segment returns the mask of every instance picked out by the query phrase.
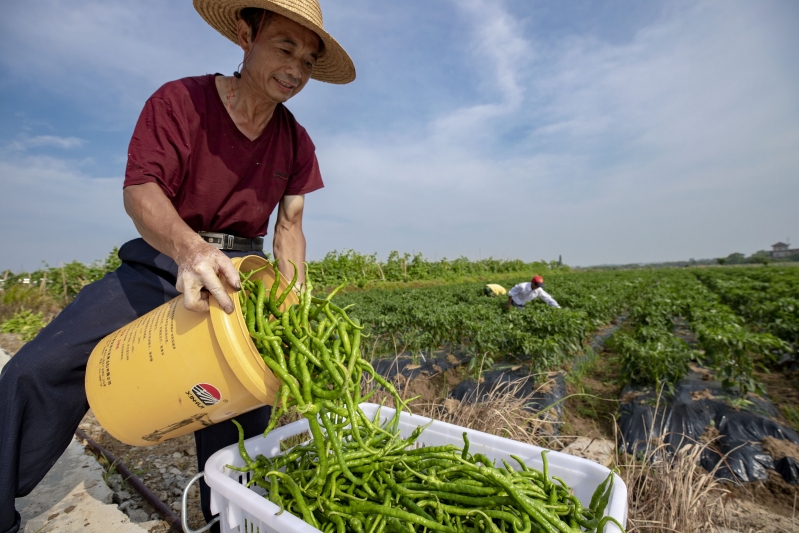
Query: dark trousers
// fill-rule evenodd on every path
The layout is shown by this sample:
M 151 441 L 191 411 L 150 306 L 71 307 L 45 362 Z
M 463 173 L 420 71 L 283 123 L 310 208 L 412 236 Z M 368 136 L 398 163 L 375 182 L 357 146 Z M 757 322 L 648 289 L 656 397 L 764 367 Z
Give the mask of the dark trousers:
M 178 295 L 175 287 L 177 266 L 171 259 L 155 250 L 141 238 L 124 244 L 118 253 L 123 264 L 115 271 L 82 289 L 73 302 L 10 360 L 0 374 L 0 533 L 16 533 L 19 527 L 19 515 L 15 510 L 14 499 L 30 493 L 64 452 L 88 407 L 84 384 L 87 361 L 94 346 L 106 336 Z M 232 422 L 226 421 L 195 432 L 198 466 L 202 472 L 206 461 L 214 452 L 237 441 L 238 433 Z M 248 438 L 261 433 L 268 423 L 272 408 L 264 407 L 237 417 Z M 210 491 L 203 480 L 201 486 L 202 509 L 207 521 L 211 518 L 209 503 Z M 252 255 L 257 252 L 226 252 L 230 256 Z

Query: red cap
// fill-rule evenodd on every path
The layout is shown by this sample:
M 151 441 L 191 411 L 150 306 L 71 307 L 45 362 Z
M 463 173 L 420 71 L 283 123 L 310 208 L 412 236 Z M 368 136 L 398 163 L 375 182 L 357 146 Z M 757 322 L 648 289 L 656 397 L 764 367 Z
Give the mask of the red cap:
M 535 275 L 532 279 L 532 282 L 536 284 L 542 284 L 544 283 L 544 279 L 543 277 L 539 275 Z

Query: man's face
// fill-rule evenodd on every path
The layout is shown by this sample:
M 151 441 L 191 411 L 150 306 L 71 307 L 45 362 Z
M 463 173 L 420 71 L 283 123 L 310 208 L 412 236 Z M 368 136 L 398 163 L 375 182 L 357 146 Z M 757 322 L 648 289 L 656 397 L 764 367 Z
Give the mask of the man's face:
M 298 93 L 309 80 L 319 52 L 320 40 L 317 34 L 287 18 L 274 13 L 268 24 L 264 25 L 257 37 L 255 45 L 247 58 L 244 69 L 255 90 L 261 93 L 264 98 L 275 103 L 283 103 Z M 238 30 L 240 44 L 246 53 L 251 47 L 249 26 L 245 22 L 240 20 Z

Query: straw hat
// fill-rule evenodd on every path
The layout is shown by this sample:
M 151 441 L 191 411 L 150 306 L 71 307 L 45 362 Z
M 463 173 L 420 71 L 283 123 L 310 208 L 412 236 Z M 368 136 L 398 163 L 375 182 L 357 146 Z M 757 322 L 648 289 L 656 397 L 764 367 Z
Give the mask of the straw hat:
M 204 20 L 223 35 L 238 45 L 237 26 L 240 10 L 248 7 L 265 9 L 280 14 L 313 31 L 321 38 L 325 46 L 324 52 L 315 64 L 311 78 L 321 81 L 337 84 L 345 84 L 354 80 L 356 75 L 354 65 L 348 54 L 335 39 L 324 30 L 322 12 L 317 0 L 193 0 L 194 7 Z

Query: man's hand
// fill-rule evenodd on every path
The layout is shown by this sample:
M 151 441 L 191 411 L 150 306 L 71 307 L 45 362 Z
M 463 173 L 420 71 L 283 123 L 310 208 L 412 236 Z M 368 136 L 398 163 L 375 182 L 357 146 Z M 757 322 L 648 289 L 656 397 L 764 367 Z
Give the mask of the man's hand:
M 239 291 L 241 287 L 239 274 L 229 258 L 219 250 L 209 244 L 202 242 L 188 249 L 177 257 L 178 271 L 176 287 L 184 296 L 184 305 L 186 309 L 198 312 L 205 312 L 210 309 L 209 294 L 214 296 L 223 310 L 229 314 L 234 311 L 234 304 L 221 281 L 222 277 L 233 287 Z

